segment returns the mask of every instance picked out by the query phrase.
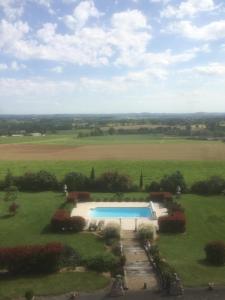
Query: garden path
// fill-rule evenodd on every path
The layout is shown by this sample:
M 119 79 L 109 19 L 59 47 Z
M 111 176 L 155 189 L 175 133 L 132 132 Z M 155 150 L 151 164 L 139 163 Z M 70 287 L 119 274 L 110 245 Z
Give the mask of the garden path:
M 144 250 L 140 245 L 139 241 L 137 239 L 135 231 L 122 231 L 121 236 L 122 234 L 121 240 L 123 247 L 123 251 L 125 255 L 126 259 L 126 263 L 124 268 L 125 272 L 125 277 L 127 286 L 129 290 L 139 290 L 144 289 L 145 284 L 145 289 L 156 290 L 157 288 L 157 279 L 154 271 L 152 267 L 149 262 L 148 258 Z

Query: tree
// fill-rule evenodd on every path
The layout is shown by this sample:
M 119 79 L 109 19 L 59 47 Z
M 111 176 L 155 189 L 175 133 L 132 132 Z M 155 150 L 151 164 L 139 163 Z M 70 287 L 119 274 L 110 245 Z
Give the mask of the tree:
M 142 191 L 143 188 L 143 175 L 141 170 L 141 173 L 139 181 L 139 186 Z
M 90 178 L 93 182 L 95 179 L 95 171 L 94 167 L 92 167 L 90 175 Z

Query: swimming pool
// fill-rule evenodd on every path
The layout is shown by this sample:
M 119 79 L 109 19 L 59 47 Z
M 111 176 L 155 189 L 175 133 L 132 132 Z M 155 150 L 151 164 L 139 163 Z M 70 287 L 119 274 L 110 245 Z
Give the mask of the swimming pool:
M 153 212 L 151 208 L 149 207 L 95 207 L 97 208 L 90 209 L 89 213 L 91 217 L 96 218 L 143 218 L 149 218 L 153 216 Z

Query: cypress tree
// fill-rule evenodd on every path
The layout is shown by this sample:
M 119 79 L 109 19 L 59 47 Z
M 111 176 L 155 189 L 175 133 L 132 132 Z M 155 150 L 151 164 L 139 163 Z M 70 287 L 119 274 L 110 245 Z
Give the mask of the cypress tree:
M 95 180 L 95 172 L 94 167 L 92 167 L 90 177 L 91 180 Z
M 141 170 L 140 180 L 139 181 L 139 185 L 140 189 L 143 189 L 143 175 Z

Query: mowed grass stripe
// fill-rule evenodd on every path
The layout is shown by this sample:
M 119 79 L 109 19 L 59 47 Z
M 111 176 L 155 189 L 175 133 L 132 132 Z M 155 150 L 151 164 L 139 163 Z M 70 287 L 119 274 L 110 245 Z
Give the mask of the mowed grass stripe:
M 93 166 L 95 168 L 96 176 L 106 171 L 118 171 L 122 173 L 128 174 L 131 176 L 135 183 L 139 184 L 139 177 L 142 170 L 144 177 L 144 183 L 146 184 L 153 180 L 159 180 L 163 175 L 172 173 L 177 170 L 182 172 L 188 184 L 190 184 L 198 180 L 204 179 L 214 175 L 219 175 L 225 178 L 225 161 L 157 161 L 145 160 L 141 161 L 111 160 L 105 161 L 0 161 L 0 179 L 3 179 L 8 169 L 15 175 L 20 175 L 25 172 L 43 170 L 47 170 L 55 174 L 58 179 L 62 179 L 65 174 L 69 172 L 81 172 L 88 176 Z

